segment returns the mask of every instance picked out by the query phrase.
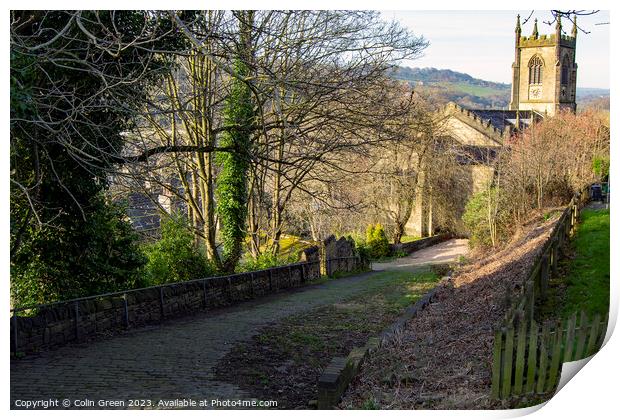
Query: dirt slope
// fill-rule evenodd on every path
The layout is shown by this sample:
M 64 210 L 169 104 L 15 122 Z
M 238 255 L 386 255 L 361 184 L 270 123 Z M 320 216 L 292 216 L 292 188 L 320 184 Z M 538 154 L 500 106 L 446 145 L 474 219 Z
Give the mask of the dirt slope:
M 401 335 L 379 352 L 371 355 L 340 404 L 342 408 L 362 407 L 367 408 L 396 409 L 430 408 L 439 409 L 462 409 L 489 408 L 491 403 L 488 399 L 491 380 L 493 329 L 505 313 L 506 289 L 522 282 L 527 275 L 557 219 L 533 222 L 521 230 L 521 234 L 512 241 L 504 250 L 481 259 L 459 271 L 451 281 L 442 285 L 434 302 L 418 316 L 410 321 Z

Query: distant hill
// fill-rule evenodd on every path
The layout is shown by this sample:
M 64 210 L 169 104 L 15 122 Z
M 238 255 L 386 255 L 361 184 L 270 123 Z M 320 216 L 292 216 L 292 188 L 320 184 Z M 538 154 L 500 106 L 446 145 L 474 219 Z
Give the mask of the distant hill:
M 504 108 L 509 105 L 511 88 L 510 84 L 493 82 L 475 78 L 468 74 L 447 69 L 396 67 L 390 75 L 396 79 L 405 81 L 411 84 L 417 91 L 430 97 L 435 105 L 440 106 L 448 102 L 452 101 L 469 108 Z M 609 103 L 609 89 L 585 88 L 577 87 L 577 99 L 578 107 L 587 106 L 594 103 L 596 107 L 603 108 Z

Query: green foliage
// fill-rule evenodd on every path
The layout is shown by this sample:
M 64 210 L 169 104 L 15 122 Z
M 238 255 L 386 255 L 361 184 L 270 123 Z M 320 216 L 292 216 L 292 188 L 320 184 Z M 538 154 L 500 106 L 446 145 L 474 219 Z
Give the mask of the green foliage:
M 263 253 L 255 259 L 249 259 L 239 264 L 238 271 L 243 272 L 255 271 L 284 265 L 292 264 L 298 261 L 298 258 L 296 254 L 274 255 L 270 253 Z
M 604 156 L 602 157 L 595 157 L 592 164 L 593 172 L 601 179 L 605 179 L 609 174 L 610 160 L 609 156 Z
M 473 247 L 491 247 L 504 240 L 509 236 L 510 232 L 508 206 L 506 202 L 506 198 L 503 190 L 499 190 L 494 187 L 489 190 L 485 190 L 473 195 L 466 205 L 462 219 L 470 235 L 470 245 Z M 496 243 L 492 243 L 495 239 Z
M 353 241 L 357 253 L 362 259 L 367 261 L 370 260 L 369 250 L 366 244 L 365 237 L 358 233 L 354 231 L 350 236 Z
M 366 241 L 365 246 L 369 257 L 375 259 L 390 256 L 390 245 L 384 229 L 381 224 L 377 223 L 376 225 L 368 225 L 366 232 Z
M 207 277 L 214 275 L 215 271 L 202 249 L 195 247 L 193 240 L 193 236 L 189 229 L 187 224 L 181 216 L 174 216 L 163 220 L 161 226 L 162 236 L 159 241 L 143 246 L 147 261 L 145 268 L 145 277 L 148 284 L 153 285 L 171 283 Z
M 245 81 L 235 78 L 232 83 L 231 91 L 227 99 L 224 114 L 225 125 L 235 126 L 222 134 L 220 141 L 220 147 L 231 147 L 235 150 L 231 152 L 219 152 L 216 157 L 217 162 L 221 167 L 216 186 L 217 210 L 220 220 L 220 233 L 223 246 L 222 261 L 222 267 L 224 271 L 232 272 L 241 256 L 243 242 L 246 234 L 247 194 L 247 178 L 249 166 L 248 150 L 251 143 L 251 126 L 254 121 L 254 107 L 251 90 Z M 236 59 L 234 67 L 239 76 L 249 76 L 249 67 L 240 59 Z
M 81 16 L 82 28 L 78 27 L 73 11 L 12 11 L 12 22 L 20 23 L 12 27 L 11 37 L 10 70 L 11 107 L 10 132 L 11 197 L 10 211 L 11 292 L 14 305 L 41 303 L 128 288 L 138 284 L 138 270 L 145 261 L 134 242 L 134 235 L 121 210 L 107 203 L 104 197 L 115 156 L 123 149 L 124 138 L 121 133 L 130 128 L 133 114 L 143 105 L 149 88 L 159 80 L 165 66 L 160 57 L 151 50 L 153 39 L 171 27 L 171 22 L 144 11 L 82 11 Z M 116 50 L 114 42 L 131 44 L 112 55 L 91 41 L 92 36 L 111 42 L 109 51 Z M 117 30 L 110 37 L 112 26 Z
M 394 257 L 398 258 L 402 258 L 408 256 L 408 255 L 405 251 L 401 250 L 399 250 L 394 253 Z
M 78 219 L 73 221 L 65 220 L 60 230 L 57 226 L 26 227 L 25 239 L 11 261 L 11 298 L 15 306 L 45 303 L 65 299 L 128 289 L 143 286 L 138 270 L 145 264 L 145 259 L 136 243 L 135 233 L 129 223 L 125 221 L 123 209 L 119 206 L 106 204 L 102 197 L 95 197 L 88 208 L 89 216 L 87 220 Z

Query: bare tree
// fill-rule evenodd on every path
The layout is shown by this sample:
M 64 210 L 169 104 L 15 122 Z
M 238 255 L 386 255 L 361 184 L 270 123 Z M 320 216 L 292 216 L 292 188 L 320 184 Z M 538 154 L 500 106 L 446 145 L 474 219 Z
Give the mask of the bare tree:
M 253 26 L 254 76 L 243 80 L 252 88 L 260 117 L 253 131 L 253 148 L 243 152 L 251 164 L 249 183 L 249 229 L 252 251 L 256 255 L 265 249 L 264 244 L 269 243 L 269 251 L 276 254 L 285 221 L 283 216 L 296 190 L 312 195 L 318 194 L 309 186 L 332 178 L 342 167 L 342 158 L 353 149 L 363 153 L 366 148 L 388 139 L 386 122 L 404 115 L 406 106 L 390 109 L 383 107 L 378 113 L 376 105 L 389 95 L 392 84 L 383 74 L 399 59 L 415 57 L 427 45 L 423 39 L 414 36 L 395 24 L 382 22 L 378 14 L 369 12 L 271 11 L 256 13 Z M 221 13 L 216 24 L 211 19 L 213 15 L 202 18 L 204 25 L 190 24 L 174 14 L 175 21 L 192 45 L 194 58 L 180 58 L 181 63 L 187 60 L 200 60 L 202 64 L 189 71 L 189 66 L 182 64 L 179 71 L 168 80 L 170 89 L 158 95 L 169 105 L 147 118 L 159 142 L 135 142 L 125 162 L 167 161 L 178 166 L 179 158 L 184 187 L 178 197 L 188 202 L 195 226 L 205 226 L 204 221 L 212 219 L 213 205 L 197 209 L 196 202 L 205 203 L 191 194 L 198 179 L 209 186 L 218 170 L 204 176 L 196 162 L 202 159 L 208 162 L 212 153 L 218 150 L 218 136 L 229 128 L 221 124 L 219 103 L 226 94 L 227 81 L 238 76 L 228 63 L 235 46 L 234 14 Z M 169 100 L 183 92 L 183 83 L 192 86 L 196 68 L 212 70 L 209 81 L 216 89 L 217 95 L 202 104 L 203 109 L 197 114 L 193 106 L 206 91 L 199 89 L 184 95 L 182 100 Z M 194 134 L 203 115 L 208 115 L 209 133 Z M 196 233 L 214 244 L 213 235 L 202 233 L 199 228 Z M 191 138 L 209 138 L 198 143 Z M 167 157 L 154 159 L 161 154 Z

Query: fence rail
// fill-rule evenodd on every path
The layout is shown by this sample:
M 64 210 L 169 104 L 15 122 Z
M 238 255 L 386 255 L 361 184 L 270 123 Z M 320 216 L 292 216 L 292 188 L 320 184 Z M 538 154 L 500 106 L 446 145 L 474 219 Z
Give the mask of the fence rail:
M 578 323 L 576 314 L 567 320 L 560 321 L 554 325 L 547 324 L 540 326 L 534 320 L 536 302 L 545 297 L 550 276 L 557 274 L 558 261 L 561 257 L 562 247 L 574 232 L 576 226 L 579 210 L 590 198 L 589 187 L 577 192 L 563 212 L 544 245 L 541 255 L 537 258 L 527 278 L 519 287 L 515 298 L 513 288 L 507 288 L 506 295 L 508 309 L 501 325 L 496 329 L 493 350 L 492 385 L 491 396 L 495 399 L 534 393 L 542 394 L 553 390 L 557 385 L 561 371 L 561 363 L 588 357 L 600 347 L 606 331 L 607 319 L 602 320 L 600 314 L 589 320 L 586 314 L 582 312 Z

